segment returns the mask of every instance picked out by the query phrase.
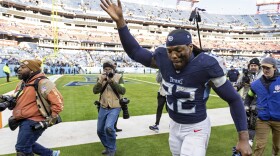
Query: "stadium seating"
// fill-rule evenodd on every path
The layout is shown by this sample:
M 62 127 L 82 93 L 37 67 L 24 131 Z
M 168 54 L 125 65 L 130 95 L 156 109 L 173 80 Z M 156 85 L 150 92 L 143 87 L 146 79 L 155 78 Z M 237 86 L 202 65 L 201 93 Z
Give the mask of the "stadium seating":
M 0 39 L 4 39 L 5 45 L 10 44 L 2 50 L 0 57 L 2 61 L 12 58 L 16 60 L 28 57 L 46 59 L 51 67 L 54 63 L 87 66 L 100 66 L 102 63 L 102 58 L 109 58 L 122 62 L 120 66 L 142 66 L 130 59 L 124 54 L 120 44 L 118 33 L 115 29 L 115 24 L 109 19 L 107 14 L 101 9 L 99 0 L 61 0 L 54 6 L 52 0 L 2 0 L 0 4 Z M 206 12 L 201 12 L 202 23 L 200 22 L 202 43 L 203 48 L 221 55 L 232 56 L 261 56 L 265 53 L 280 52 L 280 24 L 279 15 L 275 13 L 248 15 L 232 15 L 210 14 Z M 192 33 L 194 44 L 199 45 L 195 24 L 187 20 L 190 14 L 190 10 L 182 10 L 174 8 L 148 5 L 141 5 L 134 3 L 123 2 L 123 8 L 130 30 L 140 44 L 145 48 L 152 49 L 156 46 L 164 43 L 168 33 L 175 28 L 182 28 L 187 29 Z M 22 41 L 37 44 L 37 46 L 17 47 Z M 58 45 L 53 45 L 54 28 L 57 28 Z M 54 51 L 52 50 L 54 46 L 58 46 L 59 51 L 57 56 L 48 58 Z M 57 22 L 53 21 L 51 14 L 54 8 L 58 12 Z M 12 53 L 16 53 L 24 57 L 18 58 Z M 17 50 L 7 50 L 10 47 L 14 47 Z

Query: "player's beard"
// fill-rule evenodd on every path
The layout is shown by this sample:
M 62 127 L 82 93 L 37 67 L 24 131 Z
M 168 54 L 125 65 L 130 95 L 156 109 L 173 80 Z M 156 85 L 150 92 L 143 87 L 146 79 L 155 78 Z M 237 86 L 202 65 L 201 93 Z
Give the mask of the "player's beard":
M 177 57 L 180 58 L 176 61 L 173 61 L 173 65 L 176 70 L 182 70 L 186 65 L 187 67 L 187 65 L 189 62 L 192 52 L 188 52 L 190 53 L 185 53 L 184 55 L 182 54 L 179 56 Z
M 173 61 L 173 65 L 176 70 L 180 70 L 185 66 L 186 62 L 180 59 L 180 61 L 174 62 Z

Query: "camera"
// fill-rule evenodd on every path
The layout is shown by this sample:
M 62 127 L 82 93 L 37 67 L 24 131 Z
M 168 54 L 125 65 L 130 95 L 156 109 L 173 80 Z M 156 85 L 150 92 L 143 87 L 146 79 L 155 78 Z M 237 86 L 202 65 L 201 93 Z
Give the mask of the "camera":
M 114 77 L 114 73 L 110 72 L 111 73 L 105 73 L 107 77 L 111 79 L 112 78 Z M 105 78 L 105 81 L 107 81 L 107 78 Z
M 95 104 L 99 113 L 101 103 L 98 101 L 94 101 L 94 106 Z
M 232 156 L 242 156 L 241 153 L 236 150 L 236 147 L 233 147 L 232 150 Z
M 113 78 L 114 74 L 115 73 L 109 72 L 111 73 L 107 73 L 105 74 L 109 77 L 107 78 Z
M 128 110 L 127 104 L 129 104 L 130 100 L 126 98 L 121 98 L 119 102 L 123 111 L 123 119 L 128 119 L 130 116 Z
M 251 76 L 252 76 L 249 70 L 247 69 L 243 69 L 243 72 L 244 76 L 242 78 L 242 82 L 245 83 L 249 84 L 250 82 Z
M 258 112 L 257 111 L 256 104 L 251 104 L 253 105 L 250 105 L 248 110 L 246 110 L 247 120 L 249 130 L 250 129 L 255 130 L 257 117 Z
M 242 71 L 243 75 L 241 82 L 241 83 L 236 86 L 237 87 L 237 91 L 241 90 L 245 85 L 246 84 L 250 84 L 250 82 L 252 78 L 252 74 L 249 70 L 244 68 Z
M 14 97 L 7 95 L 0 95 L 0 98 L 2 102 L 0 102 L 0 112 L 4 111 L 7 107 L 10 111 L 11 110 L 16 106 L 16 99 Z
M 8 120 L 8 124 L 9 128 L 13 131 L 20 125 L 21 120 L 16 120 L 12 115 Z
M 62 120 L 60 116 L 58 114 L 58 116 L 53 118 L 51 117 L 46 119 L 46 120 L 38 122 L 30 127 L 33 129 L 34 130 L 47 129 L 48 127 L 52 127 L 51 126 L 59 123 L 63 121 Z

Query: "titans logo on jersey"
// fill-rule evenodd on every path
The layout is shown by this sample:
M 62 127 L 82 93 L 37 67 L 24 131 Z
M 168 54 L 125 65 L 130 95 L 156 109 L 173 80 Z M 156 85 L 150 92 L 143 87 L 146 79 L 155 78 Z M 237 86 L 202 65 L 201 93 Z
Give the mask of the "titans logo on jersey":
M 167 53 L 165 48 L 159 48 L 155 51 L 154 55 L 157 64 L 162 74 L 163 78 L 163 86 L 166 92 L 167 98 L 168 112 L 170 117 L 175 121 L 182 124 L 187 124 L 196 123 L 202 121 L 207 117 L 206 110 L 206 102 L 208 99 L 210 91 L 209 80 L 225 76 L 226 70 L 223 59 L 220 58 L 210 53 L 201 53 L 193 58 L 188 64 L 185 68 L 180 71 L 176 71 L 173 66 L 172 62 L 168 58 Z

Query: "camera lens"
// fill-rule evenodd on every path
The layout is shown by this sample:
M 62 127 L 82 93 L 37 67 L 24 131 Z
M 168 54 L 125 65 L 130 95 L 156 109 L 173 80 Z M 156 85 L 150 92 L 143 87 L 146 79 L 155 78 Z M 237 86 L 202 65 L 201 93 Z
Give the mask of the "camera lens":
M 9 105 L 9 102 L 5 101 L 5 102 L 0 103 L 0 112 L 4 111 Z
M 32 130 L 37 130 L 45 128 L 49 127 L 48 126 L 48 122 L 42 121 L 43 122 L 39 122 L 32 127 L 34 129 Z
M 108 76 L 110 78 L 111 78 L 115 75 L 113 73 L 109 73 Z

